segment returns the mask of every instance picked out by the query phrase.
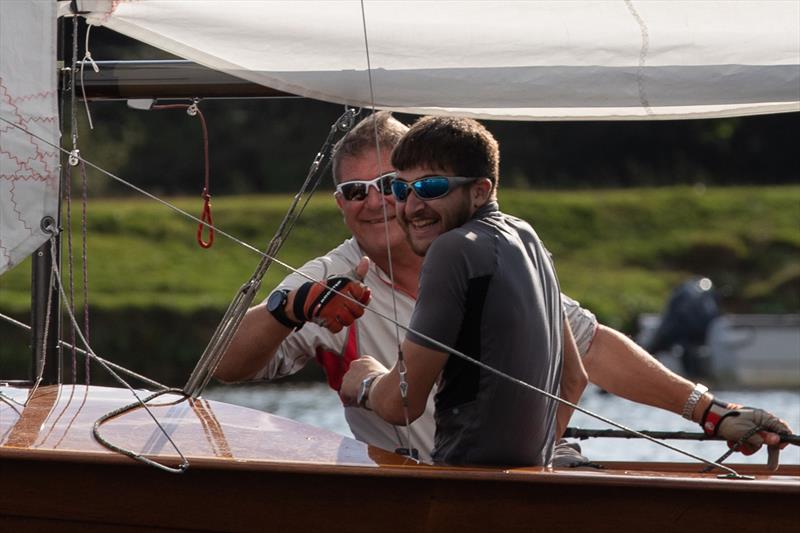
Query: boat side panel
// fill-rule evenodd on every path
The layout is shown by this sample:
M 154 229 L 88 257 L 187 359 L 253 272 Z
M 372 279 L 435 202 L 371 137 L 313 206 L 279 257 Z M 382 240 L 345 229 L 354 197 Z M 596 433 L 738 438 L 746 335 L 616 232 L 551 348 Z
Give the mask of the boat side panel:
M 677 530 L 681 528 L 727 528 L 738 531 L 763 531 L 763 516 L 769 516 L 772 529 L 791 528 L 794 524 L 795 490 L 770 494 L 662 487 L 566 485 L 506 482 L 497 480 L 370 476 L 213 469 L 195 469 L 178 476 L 137 465 L 60 463 L 32 460 L 0 461 L 0 476 L 6 489 L 0 504 L 0 531 L 36 531 L 40 524 L 51 524 L 47 531 L 70 531 L 77 523 L 109 531 L 128 531 L 132 528 L 153 529 L 187 529 L 201 531 L 309 531 L 323 527 L 356 532 L 429 531 L 529 531 L 537 527 L 554 531 L 613 530 L 648 525 L 647 530 Z M 18 529 L 30 519 L 31 528 Z M 66 521 L 64 530 L 58 521 Z

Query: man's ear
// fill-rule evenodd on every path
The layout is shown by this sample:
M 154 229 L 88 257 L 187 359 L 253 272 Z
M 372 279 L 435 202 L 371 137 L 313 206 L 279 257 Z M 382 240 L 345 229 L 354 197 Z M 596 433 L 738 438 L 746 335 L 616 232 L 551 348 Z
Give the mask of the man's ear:
M 473 205 L 476 208 L 483 206 L 491 199 L 492 183 L 490 179 L 486 178 L 481 178 L 474 183 L 471 189 L 471 197 Z

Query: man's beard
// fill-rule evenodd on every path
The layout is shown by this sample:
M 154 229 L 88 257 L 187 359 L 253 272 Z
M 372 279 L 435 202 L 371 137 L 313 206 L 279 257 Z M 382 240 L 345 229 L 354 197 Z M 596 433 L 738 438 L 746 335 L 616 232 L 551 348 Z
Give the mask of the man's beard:
M 442 231 L 433 240 L 422 243 L 416 243 L 412 240 L 410 231 L 406 231 L 408 223 L 404 221 L 402 225 L 408 242 L 413 252 L 419 256 L 424 257 L 433 241 L 443 234 L 464 224 L 471 218 L 470 207 L 471 200 L 469 194 L 462 193 L 462 201 L 452 213 L 449 217 L 440 216 L 439 221 L 443 227 Z M 450 194 L 454 194 L 462 191 L 454 191 Z

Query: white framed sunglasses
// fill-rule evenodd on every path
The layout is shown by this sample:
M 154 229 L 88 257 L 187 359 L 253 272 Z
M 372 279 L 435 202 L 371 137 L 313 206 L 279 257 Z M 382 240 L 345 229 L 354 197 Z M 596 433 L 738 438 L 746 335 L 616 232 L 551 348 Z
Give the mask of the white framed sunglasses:
M 374 187 L 379 193 L 387 196 L 392 194 L 392 187 L 391 182 L 395 175 L 393 171 L 379 176 L 371 180 L 355 180 L 338 183 L 335 193 L 339 195 L 346 201 L 362 201 L 366 199 L 368 195 L 370 187 Z

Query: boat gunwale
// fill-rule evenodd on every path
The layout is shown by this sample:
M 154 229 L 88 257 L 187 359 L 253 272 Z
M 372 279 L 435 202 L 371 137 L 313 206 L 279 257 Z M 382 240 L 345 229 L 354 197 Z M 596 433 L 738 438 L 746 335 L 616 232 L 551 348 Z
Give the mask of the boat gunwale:
M 200 457 L 189 457 L 190 469 L 269 472 L 288 474 L 412 478 L 474 481 L 569 485 L 628 486 L 730 491 L 737 492 L 782 493 L 791 492 L 800 495 L 800 465 L 789 465 L 782 467 L 778 474 L 766 473 L 755 465 L 728 465 L 738 471 L 756 475 L 756 479 L 735 480 L 718 478 L 715 473 L 704 474 L 690 471 L 702 465 L 686 463 L 650 463 L 644 462 L 608 463 L 605 469 L 532 467 L 502 468 L 467 466 L 447 466 L 419 464 L 395 455 L 397 463 L 376 464 L 372 466 L 360 464 L 324 464 L 308 462 Z M 115 452 L 60 450 L 21 449 L 0 446 L 0 460 L 28 460 L 102 464 L 128 465 L 132 467 L 151 468 Z M 179 463 L 176 455 L 146 455 L 150 458 L 174 467 Z M 381 455 L 392 457 L 393 453 L 370 446 L 370 452 L 376 451 Z M 667 467 L 671 472 L 657 471 L 658 467 Z

